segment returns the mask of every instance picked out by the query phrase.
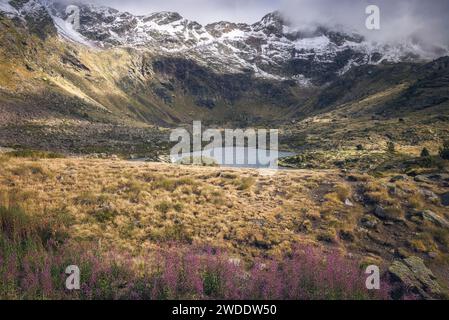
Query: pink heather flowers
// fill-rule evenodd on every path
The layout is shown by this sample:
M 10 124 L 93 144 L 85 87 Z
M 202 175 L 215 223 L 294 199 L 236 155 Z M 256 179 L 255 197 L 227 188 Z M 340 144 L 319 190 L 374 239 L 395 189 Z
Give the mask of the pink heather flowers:
M 7 299 L 193 299 L 266 299 L 270 300 L 325 299 L 388 299 L 388 285 L 383 283 L 385 289 L 381 291 L 368 291 L 365 287 L 365 277 L 354 261 L 348 260 L 336 253 L 326 254 L 317 248 L 308 247 L 295 249 L 294 253 L 281 259 L 263 259 L 246 263 L 235 263 L 227 254 L 208 249 L 192 247 L 173 246 L 167 249 L 150 253 L 137 259 L 114 250 L 102 255 L 97 248 L 86 245 L 73 247 L 62 246 L 54 250 L 36 249 L 19 256 L 5 250 L 4 242 L 0 252 L 0 297 Z M 81 290 L 72 292 L 65 289 L 65 267 L 72 264 L 79 265 L 81 272 Z
M 210 248 L 197 247 L 193 245 L 187 246 L 177 243 L 163 245 L 160 249 L 133 256 L 124 250 L 107 250 L 93 243 L 71 244 L 61 235 L 55 236 L 49 223 L 36 223 L 19 208 L 6 209 L 0 206 L 0 299 L 218 299 L 294 300 L 307 299 L 388 299 L 389 288 L 386 282 L 382 283 L 382 291 L 368 291 L 365 287 L 366 278 L 362 270 L 358 268 L 357 261 L 348 259 L 336 252 L 327 253 L 319 249 L 308 246 L 294 248 L 292 253 L 281 258 L 272 259 L 266 258 L 236 259 L 223 252 Z M 70 291 L 65 288 L 65 268 L 70 265 L 77 265 L 81 271 L 80 290 Z

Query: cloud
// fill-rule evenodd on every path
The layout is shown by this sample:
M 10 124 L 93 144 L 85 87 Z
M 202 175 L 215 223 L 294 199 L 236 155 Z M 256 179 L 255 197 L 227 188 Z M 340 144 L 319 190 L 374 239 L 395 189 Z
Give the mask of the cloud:
M 396 42 L 410 39 L 430 46 L 435 45 L 445 46 L 449 45 L 449 20 L 447 16 L 449 9 L 449 0 L 434 0 L 430 1 L 412 0 L 337 0 L 281 0 L 280 9 L 296 26 L 305 27 L 316 24 L 332 26 L 339 25 L 354 29 L 363 34 L 369 39 L 377 41 L 384 41 Z M 381 31 L 370 31 L 365 26 L 366 15 L 365 8 L 372 4 L 379 6 L 381 14 Z

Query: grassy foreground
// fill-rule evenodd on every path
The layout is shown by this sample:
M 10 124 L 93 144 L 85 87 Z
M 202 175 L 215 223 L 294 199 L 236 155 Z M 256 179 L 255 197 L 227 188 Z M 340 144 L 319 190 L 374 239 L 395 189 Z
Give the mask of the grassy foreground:
M 380 292 L 368 292 L 365 288 L 364 265 L 377 264 L 383 270 L 398 256 L 418 255 L 426 259 L 443 285 L 448 256 L 449 235 L 446 229 L 427 221 L 414 220 L 408 213 L 414 210 L 431 210 L 447 218 L 447 211 L 439 200 L 422 193 L 423 187 L 435 194 L 439 192 L 439 186 L 428 181 L 422 183 L 406 177 L 397 178 L 398 172 L 386 172 L 374 175 L 336 170 L 280 170 L 273 176 L 254 170 L 180 166 L 157 163 L 142 163 L 117 160 L 47 157 L 23 158 L 0 156 L 0 224 L 2 236 L 0 246 L 0 297 L 12 299 L 34 298 L 45 299 L 71 298 L 76 299 L 173 299 L 177 298 L 196 299 L 204 298 L 217 299 L 387 299 L 389 286 L 385 281 Z M 64 290 L 65 268 L 73 263 L 81 267 L 82 289 L 74 293 Z M 381 204 L 389 218 L 383 222 L 371 213 Z

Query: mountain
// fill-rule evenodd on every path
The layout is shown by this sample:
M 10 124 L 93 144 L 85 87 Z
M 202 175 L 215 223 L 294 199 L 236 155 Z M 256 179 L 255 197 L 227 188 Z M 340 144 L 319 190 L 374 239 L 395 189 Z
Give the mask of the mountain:
M 321 26 L 305 30 L 298 29 L 278 12 L 268 14 L 254 24 L 219 22 L 204 26 L 173 12 L 162 12 L 145 15 L 135 15 L 110 8 L 79 3 L 80 28 L 76 30 L 67 20 L 66 7 L 60 3 L 47 0 L 0 0 L 0 123 L 16 123 L 35 121 L 42 123 L 55 123 L 54 118 L 92 124 L 98 123 L 129 126 L 133 128 L 151 125 L 176 126 L 200 119 L 209 124 L 241 126 L 290 123 L 346 107 L 350 104 L 369 99 L 372 103 L 368 109 L 358 110 L 356 114 L 392 116 L 437 109 L 447 110 L 447 66 L 444 58 L 434 61 L 435 55 L 424 50 L 416 43 L 391 44 L 373 43 L 357 33 Z
M 331 30 L 321 25 L 311 30 L 301 30 L 296 28 L 278 12 L 270 13 L 252 25 L 227 22 L 223 21 L 203 26 L 196 22 L 187 20 L 175 12 L 161 12 L 143 16 L 137 16 L 110 8 L 79 4 L 80 12 L 80 25 L 79 34 L 86 40 L 101 48 L 122 46 L 145 49 L 161 54 L 191 59 L 218 72 L 231 73 L 250 71 L 259 77 L 282 80 L 292 79 L 304 85 L 315 84 L 322 84 L 346 72 L 353 66 L 391 62 L 425 60 L 429 58 L 429 54 L 410 43 L 395 46 L 371 43 L 358 34 Z M 58 3 L 49 6 L 49 12 L 60 27 L 66 17 L 64 5 Z M 68 38 L 79 42 L 79 36 L 71 37 L 72 33 L 68 33 Z

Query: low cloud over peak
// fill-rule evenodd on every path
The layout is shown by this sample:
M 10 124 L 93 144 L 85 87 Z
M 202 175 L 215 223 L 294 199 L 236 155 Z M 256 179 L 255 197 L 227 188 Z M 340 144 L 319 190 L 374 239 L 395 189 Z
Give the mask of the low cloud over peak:
M 449 46 L 449 20 L 446 15 L 449 11 L 449 0 L 441 0 L 424 1 L 416 0 L 340 0 L 336 1 L 330 0 L 281 0 L 280 9 L 295 25 L 305 27 L 316 24 L 332 26 L 341 25 L 347 28 L 354 29 L 363 34 L 369 39 L 377 41 L 392 42 L 410 40 L 431 46 Z M 372 3 L 380 8 L 381 16 L 381 29 L 377 31 L 366 30 L 365 24 L 366 18 L 365 8 Z
M 382 42 L 393 42 L 412 41 L 433 50 L 437 47 L 449 47 L 449 20 L 446 16 L 449 11 L 449 0 L 434 0 L 430 1 L 414 0 L 303 0 L 166 0 L 162 2 L 139 0 L 129 0 L 125 2 L 118 0 L 81 0 L 87 3 L 109 6 L 121 10 L 142 15 L 162 11 L 174 11 L 189 19 L 205 24 L 222 21 L 253 23 L 260 20 L 267 13 L 278 10 L 296 27 L 303 28 L 310 28 L 311 26 L 322 25 L 333 27 L 338 26 L 361 33 L 369 40 Z M 365 8 L 373 4 L 379 6 L 381 13 L 381 30 L 375 31 L 367 30 L 365 26 L 366 15 Z M 75 2 L 80 2 L 80 0 L 55 0 L 68 3 Z

